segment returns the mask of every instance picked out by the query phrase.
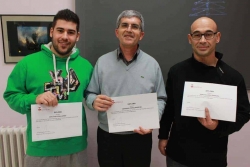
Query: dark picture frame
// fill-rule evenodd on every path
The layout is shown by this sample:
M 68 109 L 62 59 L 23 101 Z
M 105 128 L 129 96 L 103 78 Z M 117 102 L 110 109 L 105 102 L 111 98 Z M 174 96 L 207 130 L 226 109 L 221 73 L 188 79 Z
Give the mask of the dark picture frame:
M 16 63 L 20 60 L 27 55 L 40 51 L 41 44 L 45 44 L 51 42 L 50 34 L 50 30 L 54 16 L 50 15 L 1 15 L 1 21 L 2 31 L 3 43 L 4 59 L 5 63 Z

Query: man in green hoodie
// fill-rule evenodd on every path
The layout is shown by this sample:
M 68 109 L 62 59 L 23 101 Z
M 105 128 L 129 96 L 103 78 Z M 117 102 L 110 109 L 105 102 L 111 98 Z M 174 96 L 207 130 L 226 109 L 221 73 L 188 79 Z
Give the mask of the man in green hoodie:
M 50 31 L 50 36 L 53 40 L 49 44 L 41 46 L 41 51 L 32 54 L 27 56 L 17 63 L 10 75 L 8 79 L 7 87 L 3 95 L 9 106 L 14 110 L 22 114 L 26 114 L 27 120 L 27 147 L 25 159 L 25 167 L 61 167 L 62 165 L 66 167 L 83 167 L 87 166 L 87 155 L 86 151 L 87 143 L 87 128 L 85 111 L 82 105 L 82 135 L 80 136 L 56 139 L 51 140 L 35 141 L 32 140 L 31 115 L 31 104 L 43 104 L 47 106 L 56 106 L 60 103 L 65 103 L 82 102 L 84 92 L 90 81 L 93 68 L 91 64 L 85 59 L 79 55 L 79 50 L 74 47 L 79 38 L 79 19 L 77 15 L 68 9 L 64 9 L 59 11 L 55 16 Z

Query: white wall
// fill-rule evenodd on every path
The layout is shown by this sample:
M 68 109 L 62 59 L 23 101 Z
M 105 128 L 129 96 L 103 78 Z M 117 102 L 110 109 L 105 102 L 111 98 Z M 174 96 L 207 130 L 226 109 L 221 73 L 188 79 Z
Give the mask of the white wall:
M 54 15 L 57 11 L 61 9 L 68 8 L 75 11 L 75 0 L 59 0 L 61 1 L 46 0 L 40 1 L 42 0 L 0 0 L 0 14 L 25 14 Z M 5 64 L 4 61 L 3 44 L 2 37 L 2 33 L 0 33 L 0 91 L 0 126 L 26 125 L 26 118 L 10 109 L 2 97 L 2 95 L 5 89 L 7 79 L 15 64 Z M 229 145 L 228 160 L 229 164 L 228 167 L 250 167 L 250 159 L 248 158 L 250 153 L 250 144 L 249 140 L 250 136 L 250 123 L 246 124 L 242 130 L 230 136 L 229 141 Z M 97 149 L 96 142 L 96 131 L 98 123 L 97 122 L 97 114 L 87 110 L 87 115 L 89 130 L 89 167 L 97 167 L 96 150 Z M 154 166 L 153 164 L 165 164 L 165 158 L 160 155 L 157 148 L 157 140 L 158 139 L 154 138 L 153 150 L 152 158 L 152 167 L 162 167 L 166 165 L 160 165 Z M 155 162 L 156 158 L 159 161 L 159 155 L 160 157 L 160 162 Z M 154 131 L 155 136 L 157 136 L 157 130 Z M 1 29 L 0 25 L 0 32 L 2 32 Z

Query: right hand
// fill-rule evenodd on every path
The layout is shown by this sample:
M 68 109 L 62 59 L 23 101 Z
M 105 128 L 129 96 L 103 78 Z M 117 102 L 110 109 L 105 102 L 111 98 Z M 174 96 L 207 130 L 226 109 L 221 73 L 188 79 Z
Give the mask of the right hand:
M 134 132 L 142 135 L 148 134 L 152 133 L 153 129 L 145 129 L 140 126 L 139 129 L 135 129 Z
M 107 111 L 113 104 L 114 103 L 112 99 L 109 97 L 105 95 L 98 95 L 94 101 L 93 106 L 94 109 L 98 111 Z
M 158 148 L 160 151 L 162 155 L 166 156 L 166 148 L 168 141 L 169 140 L 161 139 L 160 139 L 158 144 Z
M 52 93 L 52 92 L 49 91 L 45 92 L 37 96 L 36 101 L 37 104 L 43 104 L 47 106 L 53 106 L 53 107 L 57 105 L 58 103 L 57 97 Z

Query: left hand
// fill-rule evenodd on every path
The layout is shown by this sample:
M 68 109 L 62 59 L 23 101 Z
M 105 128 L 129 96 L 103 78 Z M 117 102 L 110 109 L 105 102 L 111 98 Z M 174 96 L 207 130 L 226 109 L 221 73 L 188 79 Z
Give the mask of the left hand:
M 147 134 L 152 133 L 153 129 L 145 129 L 141 127 L 138 128 L 140 129 L 135 129 L 134 132 L 139 134 L 143 135 Z
M 211 119 L 208 108 L 205 108 L 205 114 L 206 118 L 197 118 L 200 123 L 205 127 L 210 130 L 215 130 L 218 125 L 219 121 L 218 123 L 218 120 Z

